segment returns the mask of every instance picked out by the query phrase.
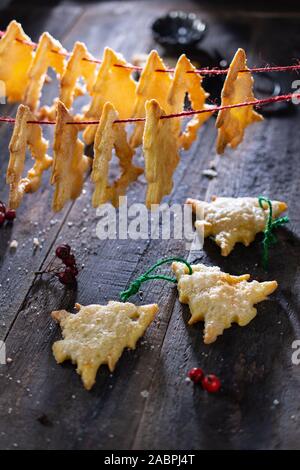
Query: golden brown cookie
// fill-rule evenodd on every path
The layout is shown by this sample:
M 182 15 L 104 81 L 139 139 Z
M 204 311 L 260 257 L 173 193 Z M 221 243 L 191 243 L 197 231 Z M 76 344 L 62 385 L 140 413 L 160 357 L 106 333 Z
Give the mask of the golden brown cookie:
M 42 90 L 46 77 L 48 68 L 50 67 L 54 69 L 56 73 L 60 76 L 63 74 L 65 67 L 65 51 L 61 44 L 48 33 L 44 32 L 40 37 L 37 48 L 35 52 L 34 57 L 28 72 L 28 82 L 25 93 L 24 102 L 30 108 L 33 113 L 38 111 Z
M 156 100 L 151 100 L 146 102 L 146 120 L 143 139 L 143 149 L 145 160 L 145 175 L 148 184 L 146 198 L 146 205 L 149 209 L 152 204 L 159 204 L 164 196 L 169 194 L 172 190 L 173 186 L 173 175 L 180 159 L 178 150 L 179 148 L 179 137 L 174 131 L 174 127 L 172 124 L 172 119 L 160 119 L 165 113 Z
M 104 106 L 106 102 L 112 103 L 122 120 L 132 116 L 136 89 L 136 83 L 132 78 L 132 70 L 125 67 L 128 63 L 121 55 L 116 53 L 111 49 L 107 47 L 104 52 L 103 60 L 99 69 L 97 77 L 91 91 L 91 95 L 92 99 L 85 113 L 85 119 L 90 120 L 99 120 Z M 92 125 L 86 128 L 83 135 L 86 144 L 91 144 L 94 140 L 96 131 L 96 127 Z
M 154 304 L 136 307 L 134 304 L 111 301 L 106 305 L 95 305 L 83 306 L 76 304 L 78 312 L 75 316 L 64 310 L 52 312 L 52 318 L 60 324 L 64 340 L 56 341 L 53 345 L 53 352 L 56 362 L 60 363 L 70 359 L 77 367 L 77 371 L 81 376 L 85 389 L 90 390 L 95 382 L 97 371 L 102 364 L 107 364 L 112 373 L 125 348 L 134 349 L 138 340 L 153 320 L 158 310 L 158 306 Z
M 145 104 L 147 100 L 155 99 L 164 110 L 166 111 L 168 107 L 168 94 L 172 81 L 170 74 L 166 72 L 157 72 L 157 70 L 167 70 L 157 51 L 152 50 L 149 55 L 145 66 L 141 74 L 137 87 L 133 112 L 133 117 L 140 118 L 145 117 Z M 137 122 L 130 140 L 130 145 L 135 148 L 142 144 L 144 127 L 144 122 Z
M 245 128 L 252 123 L 263 120 L 263 117 L 259 114 L 250 105 L 238 108 L 227 109 L 219 111 L 215 126 L 218 128 L 217 151 L 221 155 L 228 144 L 232 148 L 236 148 L 243 139 Z M 239 71 L 248 69 L 245 51 L 242 49 L 238 49 L 230 65 L 222 91 L 221 97 L 222 97 L 221 105 L 225 106 L 234 104 L 254 101 L 255 99 L 253 92 L 253 78 L 250 72 L 241 72 Z
M 20 24 L 14 20 L 9 23 L 9 24 L 0 42 L 0 80 L 4 82 L 5 86 L 5 94 L 9 102 L 23 101 L 25 90 L 27 86 L 29 77 L 28 74 L 33 58 L 34 53 L 31 46 L 22 42 L 25 41 L 30 42 L 30 38 L 25 34 Z
M 14 209 L 18 208 L 23 198 L 25 193 L 37 191 L 40 186 L 43 172 L 49 168 L 52 164 L 52 158 L 47 155 L 48 141 L 43 138 L 41 125 L 35 124 L 31 124 L 27 121 L 36 121 L 36 119 L 28 107 L 23 105 L 19 105 L 13 132 L 9 145 L 10 158 L 7 171 L 6 180 L 10 186 L 9 201 L 9 207 Z M 34 164 L 25 177 L 22 177 L 24 171 L 27 147 L 28 147 L 34 160 Z
M 187 204 L 191 204 L 194 212 L 202 215 L 204 220 L 196 220 L 195 227 L 204 238 L 209 236 L 213 237 L 217 245 L 220 246 L 222 256 L 228 256 L 233 249 L 236 243 L 240 242 L 247 246 L 255 239 L 256 234 L 264 231 L 269 212 L 268 206 L 265 202 L 263 210 L 259 205 L 258 198 L 248 197 L 239 197 L 235 198 L 227 197 L 213 197 L 211 202 L 201 201 L 194 199 L 187 199 Z M 277 201 L 272 201 L 273 215 L 276 218 L 287 209 L 287 205 L 283 202 Z
M 233 276 L 227 273 L 222 272 L 219 267 L 209 267 L 202 264 L 192 265 L 193 273 L 188 275 L 188 269 L 186 265 L 182 263 L 174 262 L 172 268 L 178 281 L 179 300 L 183 303 L 188 304 L 191 312 L 190 325 L 198 322 L 204 320 L 205 325 L 204 332 L 204 343 L 208 344 L 214 342 L 218 336 L 223 334 L 224 329 L 228 328 L 235 322 L 242 326 L 246 325 L 256 316 L 257 311 L 254 305 L 266 299 L 268 295 L 275 291 L 277 287 L 277 281 L 263 282 L 254 281 L 248 282 L 250 275 Z
M 124 195 L 129 184 L 137 179 L 143 170 L 133 165 L 132 160 L 134 152 L 128 143 L 125 129 L 123 123 L 114 123 L 115 120 L 119 119 L 119 115 L 112 104 L 108 102 L 104 106 L 100 121 L 97 128 L 94 145 L 94 151 L 93 168 L 91 178 L 95 185 L 92 201 L 93 207 L 97 207 L 104 203 L 111 201 L 115 207 L 119 205 L 119 197 Z M 112 156 L 113 149 L 120 161 L 121 175 L 111 186 L 109 183 L 109 166 Z
M 75 199 L 80 195 L 83 185 L 85 173 L 91 166 L 91 159 L 84 155 L 84 145 L 78 137 L 79 127 L 77 124 L 66 124 L 69 122 L 75 122 L 72 116 L 68 111 L 64 104 L 58 101 L 57 106 L 56 124 L 55 128 L 53 150 L 54 158 L 52 175 L 51 180 L 51 184 L 55 185 L 55 189 L 52 207 L 55 212 L 60 211 L 64 206 L 67 201 Z
M 165 110 L 169 113 L 179 113 L 183 111 L 185 97 L 187 93 L 193 110 L 198 110 L 209 109 L 211 106 L 204 104 L 208 95 L 202 87 L 202 78 L 200 74 L 194 73 L 195 68 L 184 54 L 179 57 L 175 70 L 173 81 L 172 81 L 168 95 L 168 103 L 169 107 Z M 198 130 L 204 122 L 208 120 L 211 115 L 212 114 L 208 112 L 194 115 L 187 125 L 185 130 L 181 133 L 180 140 L 180 144 L 185 150 L 189 149 L 193 142 L 197 137 Z M 176 122 L 178 134 L 180 133 L 182 118 L 173 118 L 172 121 Z

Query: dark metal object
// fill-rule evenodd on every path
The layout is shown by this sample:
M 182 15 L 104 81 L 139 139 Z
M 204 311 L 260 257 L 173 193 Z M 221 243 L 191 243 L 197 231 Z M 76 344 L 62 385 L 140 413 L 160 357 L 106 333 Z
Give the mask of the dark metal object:
M 200 68 L 225 68 L 229 66 L 228 61 L 217 51 L 209 52 L 203 48 L 199 48 L 199 43 L 203 38 L 207 30 L 207 24 L 202 21 L 198 16 L 193 13 L 187 13 L 180 11 L 172 11 L 166 15 L 156 19 L 152 25 L 152 33 L 154 40 L 164 47 L 168 55 L 177 56 L 182 53 L 187 53 L 192 62 L 200 64 Z M 260 73 L 255 76 L 254 88 L 255 96 L 259 99 L 278 95 L 282 90 L 281 83 L 274 78 L 274 74 L 266 73 Z M 212 102 L 218 103 L 226 75 L 206 75 L 204 78 L 204 86 L 209 95 Z M 294 105 L 290 102 L 271 103 L 263 108 L 259 111 L 266 116 L 273 114 L 280 115 L 294 111 Z M 187 109 L 189 105 L 187 102 Z
M 166 54 L 176 58 L 182 53 L 186 53 L 192 62 L 206 68 L 222 68 L 227 66 L 226 60 L 222 57 L 218 51 L 209 52 L 203 48 L 199 48 L 199 43 L 203 38 L 207 30 L 207 24 L 202 21 L 198 16 L 193 13 L 187 13 L 179 11 L 172 11 L 166 15 L 156 19 L 152 25 L 152 33 L 154 40 L 160 44 L 165 50 Z M 210 96 L 210 100 L 214 101 L 218 99 L 220 95 L 224 81 L 224 76 L 205 76 L 205 88 Z
M 184 51 L 188 48 L 196 45 L 203 39 L 207 26 L 200 18 L 193 13 L 187 13 L 180 11 L 172 11 L 166 15 L 155 20 L 152 26 L 152 34 L 155 41 L 170 51 L 175 50 L 177 52 L 181 50 Z

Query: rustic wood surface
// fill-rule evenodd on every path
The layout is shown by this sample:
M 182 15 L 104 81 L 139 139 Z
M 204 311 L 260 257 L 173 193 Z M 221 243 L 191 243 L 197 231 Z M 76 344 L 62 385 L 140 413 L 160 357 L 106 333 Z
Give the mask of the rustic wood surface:
M 222 258 L 217 247 L 210 241 L 206 241 L 204 251 L 189 254 L 183 240 L 98 240 L 95 231 L 99 218 L 90 204 L 92 185 L 87 179 L 84 194 L 57 215 L 51 212 L 52 191 L 46 174 L 43 186 L 35 195 L 26 196 L 14 224 L 0 229 L 0 339 L 6 342 L 7 354 L 13 362 L 0 366 L 0 449 L 259 449 L 300 448 L 300 408 L 298 399 L 300 386 L 300 366 L 291 364 L 292 342 L 300 337 L 299 302 L 300 216 L 299 112 L 289 114 L 268 116 L 265 121 L 247 129 L 245 140 L 235 152 L 227 151 L 223 157 L 216 157 L 214 118 L 208 121 L 190 151 L 182 154 L 182 160 L 176 172 L 174 189 L 167 202 L 183 203 L 187 197 L 209 198 L 212 194 L 232 196 L 264 195 L 287 201 L 291 220 L 290 226 L 279 230 L 279 242 L 273 250 L 269 272 L 265 274 L 260 265 L 261 236 L 248 248 L 239 245 L 228 258 Z M 56 365 L 51 350 L 52 341 L 60 337 L 60 331 L 48 314 L 53 310 L 63 308 L 72 309 L 76 300 L 81 304 L 100 303 L 117 298 L 120 291 L 132 280 L 160 257 L 173 255 L 189 257 L 221 268 L 233 274 L 248 272 L 257 280 L 276 279 L 280 287 L 270 300 L 259 305 L 257 318 L 246 329 L 234 326 L 209 347 L 202 343 L 202 323 L 188 328 L 189 309 L 179 303 L 176 288 L 167 283 L 152 282 L 145 286 L 143 303 L 159 302 L 160 310 L 158 317 L 134 351 L 126 351 L 120 360 L 113 376 L 102 366 L 92 392 L 85 392 L 72 364 Z M 203 44 L 208 50 L 216 50 L 229 58 L 239 46 L 246 47 L 250 64 L 287 64 L 300 56 L 299 36 L 300 14 L 238 12 L 204 9 L 192 2 L 150 2 L 58 3 L 52 7 L 14 6 L 1 12 L 1 30 L 14 18 L 21 21 L 26 33 L 36 40 L 42 31 L 47 30 L 70 50 L 75 40 L 84 40 L 92 54 L 100 57 L 104 47 L 109 45 L 130 59 L 133 53 L 149 51 L 153 46 L 149 27 L 154 18 L 176 7 L 200 12 L 210 26 Z M 76 291 L 69 291 L 57 284 L 38 279 L 33 273 L 48 262 L 56 245 L 62 241 L 71 244 L 84 266 Z M 209 395 L 185 382 L 187 370 L 197 365 L 220 376 L 224 387 L 218 395 Z M 5 174 L 8 158 L 8 143 L 13 129 L 9 123 L 0 126 L 0 200 L 7 200 Z M 129 201 L 143 202 L 146 186 L 142 181 L 134 184 L 129 193 Z M 49 103 L 58 91 L 54 81 L 43 89 L 43 102 Z M 201 174 L 215 158 L 218 177 L 210 181 Z M 290 92 L 295 73 L 278 77 L 284 90 Z M 1 115 L 15 115 L 16 106 L 2 104 Z M 15 253 L 9 249 L 9 242 L 15 239 L 20 243 Z M 39 237 L 41 249 L 34 250 L 33 237 Z M 52 140 L 53 129 L 45 128 L 45 135 Z

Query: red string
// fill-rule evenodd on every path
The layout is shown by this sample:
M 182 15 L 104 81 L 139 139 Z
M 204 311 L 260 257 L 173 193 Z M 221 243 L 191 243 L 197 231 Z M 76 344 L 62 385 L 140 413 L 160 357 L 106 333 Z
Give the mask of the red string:
M 161 116 L 160 119 L 178 118 L 185 117 L 205 113 L 213 113 L 224 110 L 229 109 L 238 108 L 248 106 L 254 106 L 258 108 L 269 104 L 278 102 L 289 101 L 294 98 L 296 99 L 300 99 L 300 94 L 292 93 L 293 94 L 280 95 L 273 97 L 245 102 L 228 105 L 223 105 L 208 108 L 208 109 L 185 111 L 179 113 L 175 113 Z M 88 121 L 78 121 L 66 122 L 66 124 L 71 125 L 97 125 L 99 122 L 99 120 L 92 120 Z M 120 123 L 143 122 L 147 119 L 145 118 L 130 118 L 126 119 L 119 119 L 114 121 L 114 123 Z M 45 120 L 37 121 L 27 121 L 28 124 L 54 125 L 57 123 L 54 121 L 47 121 Z M 14 123 L 16 119 L 9 117 L 0 117 L 0 122 L 5 122 Z
M 94 63 L 101 64 L 102 62 L 103 61 L 98 59 L 92 58 L 94 59 L 86 58 L 82 58 L 83 61 L 86 61 Z
M 33 48 L 37 48 L 38 44 L 34 42 L 20 39 L 21 38 L 16 38 L 16 41 L 29 46 Z M 67 57 L 71 55 L 70 53 L 64 50 L 59 51 L 55 50 L 52 49 L 51 52 L 56 53 L 63 56 Z M 0 38 L 4 36 L 5 32 L 6 31 L 0 31 Z
M 41 121 L 34 120 L 30 120 L 26 122 L 28 123 L 26 124 L 40 124 L 51 125 L 55 125 L 56 123 L 56 121 L 41 120 Z M 70 123 L 66 123 L 69 124 L 75 124 L 75 122 L 68 122 Z
M 175 113 L 161 116 L 160 119 L 178 118 L 191 116 L 193 115 L 205 113 L 214 113 L 223 110 L 243 107 L 248 106 L 252 106 L 259 107 L 276 102 L 289 101 L 293 98 L 297 98 L 300 99 L 300 94 L 294 94 L 280 95 L 264 99 L 245 102 L 235 104 L 227 105 L 223 105 L 212 107 L 208 109 L 185 111 L 179 113 Z M 145 118 L 132 118 L 128 119 L 123 119 L 115 120 L 114 123 L 122 123 L 140 121 L 145 121 Z M 97 123 L 91 121 L 90 124 Z
M 257 73 L 264 72 L 274 72 L 295 71 L 300 70 L 300 64 L 293 64 L 295 65 L 283 66 L 274 66 L 258 67 L 243 69 L 240 70 L 240 72 L 245 73 L 253 72 Z M 194 73 L 204 75 L 223 75 L 227 74 L 229 69 L 204 68 L 202 69 L 196 69 L 185 72 L 188 73 Z M 112 64 L 116 67 L 124 68 L 137 71 L 143 71 L 143 67 L 130 64 Z M 17 37 L 16 41 L 23 43 L 32 47 L 36 48 L 38 44 L 31 41 L 22 40 Z M 155 69 L 155 72 L 166 73 L 174 73 L 175 68 L 169 68 L 165 69 Z M 82 60 L 94 63 L 101 64 L 103 61 L 95 58 L 83 58 Z M 68 57 L 72 54 L 65 51 L 60 51 L 52 50 L 52 52 Z M 0 31 L 0 39 L 5 33 L 5 31 Z
M 15 123 L 15 119 L 10 117 L 0 117 L 0 122 L 2 122 Z
M 298 99 L 300 98 L 300 94 L 292 93 L 294 94 L 280 95 L 268 98 L 239 103 L 228 105 L 222 105 L 210 108 L 211 109 L 206 109 L 191 111 L 185 111 L 180 113 L 161 116 L 161 119 L 163 119 L 188 116 L 196 114 L 201 114 L 207 112 L 215 112 L 223 110 L 243 107 L 248 106 L 254 106 L 258 108 L 265 105 L 273 103 L 285 101 L 289 101 L 294 98 Z

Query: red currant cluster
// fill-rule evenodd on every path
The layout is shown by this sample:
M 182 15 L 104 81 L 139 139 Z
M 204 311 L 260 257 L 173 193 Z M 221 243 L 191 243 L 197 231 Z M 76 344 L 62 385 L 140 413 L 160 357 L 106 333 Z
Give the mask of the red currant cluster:
M 55 251 L 55 256 L 50 262 L 44 271 L 37 272 L 36 274 L 51 274 L 57 277 L 60 283 L 66 286 L 71 287 L 76 284 L 76 278 L 79 272 L 74 254 L 71 253 L 71 247 L 67 244 L 62 244 L 57 247 Z M 61 260 L 61 264 L 57 264 L 57 259 Z
M 16 217 L 16 211 L 12 209 L 6 209 L 6 207 L 4 203 L 0 201 L 0 228 L 4 223 L 6 221 L 13 221 Z
M 71 285 L 76 282 L 76 278 L 78 274 L 78 270 L 75 257 L 71 252 L 70 246 L 66 244 L 57 246 L 55 253 L 56 257 L 60 259 L 65 267 L 63 271 L 57 273 L 58 280 L 65 285 Z
M 213 393 L 217 392 L 220 388 L 221 387 L 221 383 L 219 379 L 216 375 L 213 374 L 205 375 L 202 369 L 200 368 L 193 368 L 188 372 L 188 377 L 196 384 L 202 384 L 203 389 L 207 391 L 208 392 Z

